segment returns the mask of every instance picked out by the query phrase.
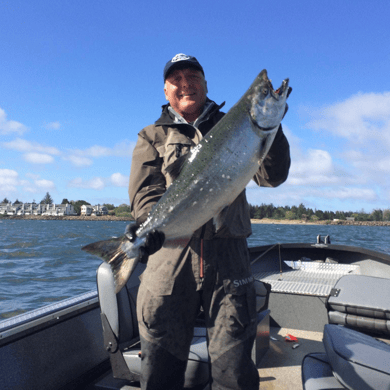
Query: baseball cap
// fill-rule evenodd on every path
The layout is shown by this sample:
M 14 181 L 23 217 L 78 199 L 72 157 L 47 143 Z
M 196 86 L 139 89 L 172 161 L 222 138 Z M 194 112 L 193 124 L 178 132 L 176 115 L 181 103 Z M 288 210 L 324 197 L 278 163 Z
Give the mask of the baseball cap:
M 164 82 L 171 71 L 172 72 L 175 68 L 180 68 L 193 67 L 201 71 L 204 76 L 204 71 L 202 67 L 195 57 L 186 55 L 187 54 L 179 53 L 174 56 L 171 60 L 167 62 L 164 68 L 163 77 L 164 75 Z

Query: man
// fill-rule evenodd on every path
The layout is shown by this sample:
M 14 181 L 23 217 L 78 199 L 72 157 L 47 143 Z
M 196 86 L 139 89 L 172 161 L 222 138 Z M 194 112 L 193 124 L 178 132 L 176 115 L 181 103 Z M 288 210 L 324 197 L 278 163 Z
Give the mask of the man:
M 157 232 L 150 234 L 141 260 L 148 263 L 143 274 L 137 300 L 137 314 L 141 339 L 142 359 L 141 386 L 143 390 L 155 390 L 182 389 L 187 360 L 195 321 L 202 307 L 207 331 L 213 390 L 238 389 L 250 390 L 259 388 L 259 379 L 257 370 L 251 359 L 251 352 L 256 332 L 255 291 L 251 274 L 246 238 L 252 233 L 247 200 L 244 190 L 229 207 L 224 225 L 216 232 L 212 221 L 199 228 L 184 249 L 161 248 L 164 240 L 163 234 Z M 145 221 L 150 210 L 156 204 L 172 181 L 167 169 L 173 162 L 190 151 L 202 138 L 225 115 L 220 110 L 223 104 L 219 106 L 207 97 L 207 85 L 203 68 L 195 57 L 179 54 L 167 63 L 164 69 L 164 93 L 169 103 L 163 106 L 161 116 L 155 123 L 141 130 L 133 155 L 129 188 L 131 205 L 136 224 L 129 228 L 129 232 L 134 238 L 137 227 Z M 261 186 L 275 187 L 286 180 L 290 164 L 289 146 L 280 125 L 272 147 L 253 179 Z

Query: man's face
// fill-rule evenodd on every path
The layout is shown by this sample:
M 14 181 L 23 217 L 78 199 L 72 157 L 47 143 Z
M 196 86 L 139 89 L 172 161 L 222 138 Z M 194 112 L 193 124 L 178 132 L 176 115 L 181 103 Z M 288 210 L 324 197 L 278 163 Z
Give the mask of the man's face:
M 196 120 L 201 114 L 206 101 L 207 89 L 207 83 L 201 71 L 191 68 L 187 68 L 183 69 L 178 69 L 169 74 L 165 82 L 164 89 L 166 99 L 169 101 L 173 109 L 189 122 Z

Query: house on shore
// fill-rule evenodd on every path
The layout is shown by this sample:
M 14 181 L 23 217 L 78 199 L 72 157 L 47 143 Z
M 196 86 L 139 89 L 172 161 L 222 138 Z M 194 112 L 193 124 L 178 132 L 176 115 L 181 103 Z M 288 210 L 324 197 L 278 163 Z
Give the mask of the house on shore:
M 74 208 L 72 204 L 48 204 L 26 203 L 0 203 L 0 215 L 17 215 L 21 216 L 26 215 L 33 215 L 54 216 L 77 215 Z
M 87 205 L 82 205 L 81 208 L 81 215 L 84 216 L 97 216 L 108 215 L 108 210 L 106 206 L 96 205 L 97 206 Z

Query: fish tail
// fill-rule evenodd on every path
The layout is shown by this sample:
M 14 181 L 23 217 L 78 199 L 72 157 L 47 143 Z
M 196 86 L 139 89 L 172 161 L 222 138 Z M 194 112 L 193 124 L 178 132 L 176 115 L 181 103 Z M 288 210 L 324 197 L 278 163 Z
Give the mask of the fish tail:
M 118 293 L 122 288 L 126 284 L 138 263 L 139 258 L 138 255 L 138 249 L 124 236 L 118 238 L 96 242 L 83 247 L 82 250 L 97 256 L 101 258 L 110 265 L 114 277 L 115 285 L 115 292 Z

